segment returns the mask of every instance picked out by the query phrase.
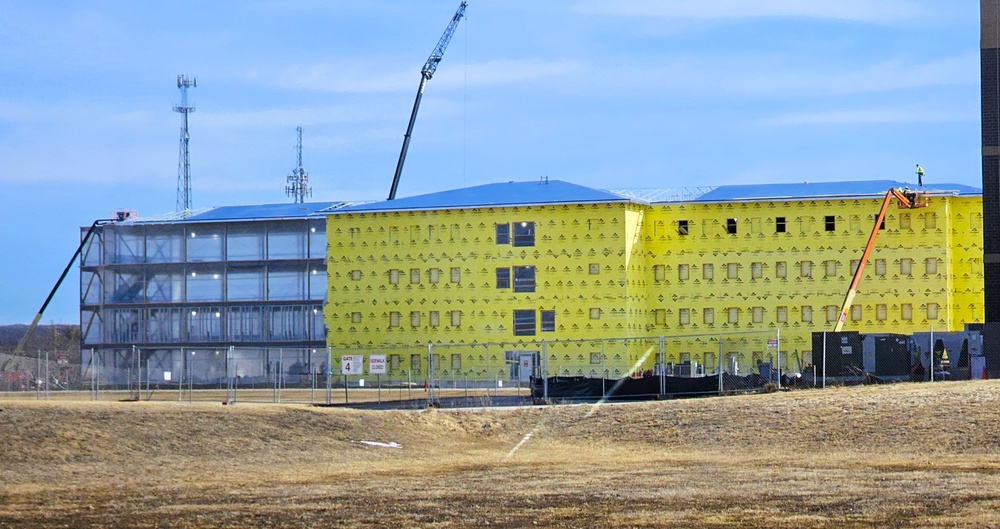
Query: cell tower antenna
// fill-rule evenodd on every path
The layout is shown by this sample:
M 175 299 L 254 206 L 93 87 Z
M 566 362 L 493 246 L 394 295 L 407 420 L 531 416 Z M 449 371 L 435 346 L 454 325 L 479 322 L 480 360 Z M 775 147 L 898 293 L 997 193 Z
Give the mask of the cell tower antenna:
M 183 118 L 180 136 L 176 205 L 176 211 L 185 213 L 191 210 L 192 206 L 191 196 L 190 177 L 189 138 L 190 140 L 188 114 L 195 111 L 195 106 L 189 106 L 187 94 L 188 88 L 197 86 L 197 80 L 193 77 L 189 78 L 180 74 L 177 78 L 177 86 L 181 93 L 181 103 L 172 109 L 182 114 Z
M 304 169 L 302 161 L 302 126 L 296 127 L 297 135 L 297 166 L 287 178 L 286 195 L 293 197 L 295 203 L 304 203 L 304 198 L 312 196 L 312 190 L 309 184 L 309 178 L 308 174 Z

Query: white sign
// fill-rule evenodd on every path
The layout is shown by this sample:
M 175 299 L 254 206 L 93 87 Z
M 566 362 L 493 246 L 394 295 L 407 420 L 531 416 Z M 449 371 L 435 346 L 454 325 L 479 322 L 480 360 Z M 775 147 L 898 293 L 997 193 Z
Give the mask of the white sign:
M 779 342 L 775 339 L 770 339 L 768 340 L 767 341 L 767 347 L 770 348 L 777 348 Z
M 852 355 L 853 353 L 853 348 L 850 346 L 844 346 L 840 349 L 842 349 L 842 354 L 845 355 Z
M 363 355 L 343 355 L 341 359 L 342 364 L 341 375 L 359 375 L 363 373 Z
M 369 374 L 386 374 L 386 355 L 369 355 L 369 368 L 368 370 Z
M 163 380 L 166 381 L 170 381 L 171 379 L 171 372 L 169 371 L 164 371 L 163 374 Z

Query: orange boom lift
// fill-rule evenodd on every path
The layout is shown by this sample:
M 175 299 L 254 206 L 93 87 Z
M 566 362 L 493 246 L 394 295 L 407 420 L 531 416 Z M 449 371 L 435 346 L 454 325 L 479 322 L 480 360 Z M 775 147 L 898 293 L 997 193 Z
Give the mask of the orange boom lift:
M 880 210 L 858 266 L 844 300 L 840 314 L 833 332 L 840 332 L 844 327 L 849 309 L 856 294 L 859 283 L 863 275 L 865 265 L 874 247 L 877 236 L 881 228 L 886 212 L 893 198 L 897 199 L 900 209 L 912 209 L 928 206 L 928 194 L 903 189 L 891 188 L 887 192 L 881 206 Z

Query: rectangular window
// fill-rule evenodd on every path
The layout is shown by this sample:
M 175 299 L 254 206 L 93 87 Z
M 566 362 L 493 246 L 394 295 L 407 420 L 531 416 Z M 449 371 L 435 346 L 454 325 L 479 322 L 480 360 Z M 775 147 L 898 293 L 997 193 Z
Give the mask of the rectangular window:
M 351 316 L 352 322 L 353 323 L 360 323 L 362 320 L 362 313 L 360 312 L 352 312 Z
M 451 311 L 450 317 L 451 319 L 451 326 L 455 327 L 459 327 L 461 325 L 461 321 L 462 311 Z
M 453 283 L 459 283 L 461 276 L 461 269 L 458 267 L 452 267 L 450 271 L 450 281 Z
M 665 265 L 654 265 L 653 267 L 654 277 L 654 281 L 663 281 L 665 278 Z
M 400 323 L 400 313 L 395 311 L 389 313 L 389 327 L 399 327 Z
M 762 277 L 763 269 L 763 262 L 753 262 L 751 266 L 751 274 L 753 279 L 758 279 Z
M 901 320 L 908 321 L 912 320 L 912 305 L 907 303 L 901 305 Z
M 714 277 L 714 265 L 711 263 L 706 263 L 702 266 L 703 274 L 703 279 L 708 280 L 712 280 Z
M 535 292 L 535 266 L 515 266 L 513 269 L 513 292 Z
M 389 357 L 389 369 L 392 371 L 397 371 L 400 369 L 401 359 L 400 354 L 390 354 Z
M 836 220 L 835 216 L 825 216 L 824 222 L 825 224 L 825 231 L 830 232 L 835 231 L 836 227 Z
M 460 370 L 462 365 L 461 358 L 461 354 L 451 354 L 451 369 L 456 370 Z
M 351 280 L 356 281 L 361 280 L 362 276 L 362 272 L 359 270 L 353 270 L 350 272 L 350 276 Z
M 783 306 L 777 306 L 776 309 L 776 319 L 778 323 L 787 323 L 787 307 Z
M 679 235 L 685 236 L 689 234 L 689 220 L 679 220 L 677 228 Z
M 433 284 L 437 284 L 439 282 L 439 278 L 441 270 L 436 268 L 432 268 L 428 270 L 428 279 L 429 283 Z
M 936 213 L 925 213 L 925 229 L 936 229 Z
M 800 264 L 800 277 L 807 278 L 812 278 L 812 273 L 811 271 L 812 267 L 812 261 L 802 261 Z
M 887 318 L 887 306 L 884 304 L 877 304 L 876 307 L 876 319 L 879 321 L 885 321 Z
M 420 284 L 420 270 L 415 268 L 410 269 L 410 284 Z
M 854 259 L 853 258 L 850 262 L 850 272 L 852 276 L 853 277 L 856 273 L 860 264 L 860 260 Z
M 399 281 L 400 270 L 396 269 L 390 269 L 389 272 L 389 283 L 393 285 L 398 285 Z
M 410 311 L 410 326 L 416 328 L 420 326 L 420 312 L 416 311 Z
M 925 261 L 925 273 L 928 275 L 933 275 L 937 274 L 937 258 L 927 258 Z
M 936 303 L 929 303 L 926 308 L 927 314 L 927 320 L 938 320 L 938 315 L 939 305 Z
M 600 364 L 602 363 L 601 358 L 601 353 L 591 353 L 590 356 L 590 363 L 593 364 Z
M 739 308 L 728 308 L 728 322 L 732 324 L 737 324 L 739 315 Z
M 599 308 L 591 308 L 589 312 L 590 314 L 590 319 L 594 319 L 595 320 L 600 319 L 601 315 L 601 309 Z
M 513 310 L 513 334 L 516 336 L 532 336 L 536 334 L 535 314 L 535 310 Z
M 420 372 L 422 363 L 420 354 L 411 354 L 411 363 L 410 367 L 411 371 L 416 372 Z
M 912 259 L 906 258 L 900 259 L 900 274 L 903 276 L 910 276 L 912 269 Z
M 555 325 L 555 310 L 541 310 L 540 313 L 540 324 L 542 332 L 553 332 L 556 330 Z
M 830 260 L 825 262 L 825 277 L 837 277 L 837 266 L 838 262 L 836 261 Z
M 911 230 L 911 218 L 909 213 L 901 213 L 899 219 L 899 226 L 901 230 Z
M 775 217 L 775 233 L 786 233 L 786 217 Z
M 429 323 L 431 327 L 438 327 L 440 322 L 439 311 L 429 311 Z
M 886 276 L 886 259 L 875 259 L 875 275 L 880 276 Z
M 786 262 L 782 261 L 775 262 L 775 276 L 778 278 L 786 278 Z
M 709 325 L 714 325 L 714 308 L 703 308 L 703 320 L 704 324 Z
M 800 318 L 803 323 L 812 323 L 812 306 L 802 306 L 800 310 Z
M 852 321 L 861 321 L 863 316 L 862 305 L 852 305 L 850 311 Z
M 661 326 L 666 324 L 666 309 L 654 309 L 654 325 Z
M 499 245 L 500 244 L 510 244 L 510 224 L 495 224 L 495 243 Z
M 689 275 L 689 266 L 686 264 L 679 264 L 678 267 L 678 278 L 680 281 L 684 281 L 688 279 Z
M 589 270 L 589 274 L 592 275 L 599 275 L 600 271 L 600 265 L 596 263 L 591 263 L 588 268 Z
M 728 279 L 738 279 L 738 273 L 739 267 L 738 263 L 729 263 L 727 266 L 727 275 Z
M 534 246 L 535 244 L 535 222 L 520 222 L 518 223 L 514 223 L 513 234 L 513 246 L 517 247 Z
M 838 307 L 834 305 L 826 305 L 826 320 L 829 324 L 829 322 L 835 322 L 839 319 Z
M 753 323 L 763 323 L 763 317 L 764 311 L 763 307 L 758 306 L 753 308 L 752 313 L 752 319 Z
M 728 218 L 726 222 L 726 232 L 729 234 L 737 234 L 737 218 Z
M 503 267 L 501 268 L 496 268 L 496 289 L 506 289 L 510 288 L 510 268 Z
M 679 325 L 688 325 L 690 322 L 690 314 L 689 309 L 685 308 L 681 308 L 683 309 L 679 309 Z

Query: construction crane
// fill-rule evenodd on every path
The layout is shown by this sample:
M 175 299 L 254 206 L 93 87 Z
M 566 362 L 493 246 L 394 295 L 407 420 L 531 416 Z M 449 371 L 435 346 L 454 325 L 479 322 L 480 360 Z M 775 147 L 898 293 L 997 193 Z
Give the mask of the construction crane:
M 928 206 L 927 193 L 917 192 L 904 189 L 891 188 L 886 193 L 867 243 L 844 300 L 840 314 L 833 332 L 840 332 L 843 328 L 852 302 L 856 294 L 858 286 L 862 277 L 866 262 L 874 247 L 877 236 L 880 230 L 889 205 L 894 197 L 898 202 L 900 209 L 912 209 Z
M 94 221 L 82 239 L 76 251 L 65 268 L 43 303 L 41 307 L 22 337 L 16 346 L 13 354 L 16 356 L 22 354 L 25 346 L 37 327 L 42 317 L 44 312 L 54 296 L 57 290 L 67 275 L 77 258 L 79 257 L 87 243 L 99 225 L 113 221 L 105 219 L 99 219 Z M 119 220 L 125 220 L 125 214 L 121 214 Z
M 441 60 L 458 24 L 464 13 L 468 3 L 463 1 L 444 32 L 421 70 L 421 79 L 403 142 L 401 151 L 388 197 L 388 200 L 393 200 L 396 194 L 409 143 L 421 100 L 427 81 L 431 79 L 436 70 L 438 64 Z

